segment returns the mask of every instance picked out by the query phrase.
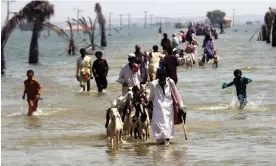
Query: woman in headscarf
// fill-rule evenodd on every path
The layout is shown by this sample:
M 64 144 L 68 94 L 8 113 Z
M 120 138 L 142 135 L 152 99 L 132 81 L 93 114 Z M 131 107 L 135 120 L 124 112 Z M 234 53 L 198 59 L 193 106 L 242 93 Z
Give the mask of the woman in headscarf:
M 159 66 L 160 60 L 164 61 L 163 60 L 165 55 L 159 52 L 158 50 L 158 46 L 156 45 L 153 46 L 153 50 L 149 55 L 149 75 L 150 81 L 152 81 L 156 79 L 156 76 L 157 70 Z
M 214 57 L 214 48 L 211 36 L 209 35 L 211 34 L 207 34 L 206 33 L 205 38 L 203 42 L 203 46 L 202 46 L 204 49 L 204 53 L 207 57 L 207 62 L 211 59 L 215 58 Z
M 179 104 L 180 112 L 180 114 L 184 114 L 184 108 L 185 108 L 180 95 L 173 80 L 168 77 L 167 78 L 167 73 L 166 69 L 160 68 L 157 72 L 158 79 L 151 82 L 150 87 L 150 96 L 149 100 L 150 102 L 153 106 L 151 126 L 152 130 L 152 134 L 158 144 L 169 144 L 169 140 L 174 137 L 174 117 L 172 92 L 174 92 L 174 95 L 176 99 Z
M 173 33 L 172 38 L 172 49 L 173 49 L 177 48 L 179 44 L 179 40 L 175 33 Z

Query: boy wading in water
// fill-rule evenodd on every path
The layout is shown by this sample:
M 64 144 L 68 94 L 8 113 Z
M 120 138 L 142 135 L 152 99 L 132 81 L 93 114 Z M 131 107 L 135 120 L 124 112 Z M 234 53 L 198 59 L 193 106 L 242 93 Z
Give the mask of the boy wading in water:
M 108 73 L 109 67 L 106 60 L 102 58 L 102 54 L 103 55 L 101 51 L 97 51 L 95 54 L 95 55 L 97 58 L 98 59 L 94 61 L 92 69 L 93 74 L 95 78 L 96 83 L 98 88 L 98 92 L 105 92 L 105 90 L 107 87 L 108 83 L 106 78 Z
M 227 83 L 223 83 L 222 89 L 229 87 L 233 85 L 235 85 L 236 89 L 237 97 L 240 103 L 240 109 L 242 109 L 246 106 L 247 102 L 247 98 L 246 87 L 248 83 L 252 82 L 252 79 L 244 77 L 242 77 L 241 78 L 242 74 L 241 70 L 237 69 L 234 72 L 235 79 L 234 77 L 233 81 L 228 84 Z
M 25 100 L 25 94 L 27 94 L 27 100 L 29 108 L 28 109 L 28 116 L 32 116 L 33 112 L 35 112 L 37 108 L 39 99 L 41 99 L 40 96 L 42 89 L 38 81 L 33 77 L 34 75 L 34 71 L 32 70 L 28 70 L 26 76 L 27 74 L 28 79 L 24 81 L 25 89 L 23 94 L 22 99 Z

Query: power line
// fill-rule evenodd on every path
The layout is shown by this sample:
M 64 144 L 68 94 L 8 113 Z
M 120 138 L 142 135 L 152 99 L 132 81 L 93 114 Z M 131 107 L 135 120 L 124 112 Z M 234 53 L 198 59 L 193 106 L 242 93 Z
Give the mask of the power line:
M 145 13 L 145 17 L 144 28 L 146 28 L 146 27 L 147 21 L 146 23 L 147 16 L 147 12 L 149 11 L 144 11 Z
M 233 14 L 232 25 L 234 28 L 234 21 L 235 9 L 233 9 Z
M 122 30 L 122 18 L 123 14 L 118 15 L 120 16 L 120 30 Z
M 109 12 L 109 35 L 111 35 L 111 15 L 114 13 L 110 12 Z
M 7 15 L 5 23 L 6 22 L 7 23 L 9 19 L 9 14 L 11 13 L 10 10 L 10 3 L 12 3 L 16 1 L 14 0 L 9 0 L 5 1 L 1 1 L 7 4 Z
M 79 13 L 83 11 L 83 10 L 76 8 L 73 9 L 77 11 L 77 19 L 79 22 Z M 77 32 L 79 35 L 79 23 L 77 21 Z M 92 27 L 91 26 L 91 28 L 92 28 Z
M 128 14 L 128 30 L 130 30 L 130 20 L 131 14 Z
M 150 18 L 150 26 L 152 26 L 152 19 L 153 15 L 151 13 Z

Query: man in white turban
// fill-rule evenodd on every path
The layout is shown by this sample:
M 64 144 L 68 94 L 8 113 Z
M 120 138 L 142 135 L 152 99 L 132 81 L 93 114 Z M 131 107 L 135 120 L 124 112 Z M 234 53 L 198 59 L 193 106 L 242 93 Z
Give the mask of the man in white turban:
M 141 77 L 140 76 L 140 70 L 138 65 L 136 64 L 135 63 L 135 54 L 132 53 L 128 55 L 128 59 L 129 63 L 125 64 L 122 68 L 120 72 L 119 77 L 117 81 L 121 84 L 122 84 L 122 94 L 123 96 L 128 93 L 129 88 L 131 88 L 136 85 L 136 86 L 140 86 Z

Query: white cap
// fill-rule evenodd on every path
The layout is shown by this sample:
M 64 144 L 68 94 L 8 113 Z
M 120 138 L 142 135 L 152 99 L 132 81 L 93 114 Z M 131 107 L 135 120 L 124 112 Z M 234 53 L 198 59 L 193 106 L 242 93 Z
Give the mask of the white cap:
M 129 55 L 128 53 L 128 58 L 135 58 L 135 54 L 134 53 L 130 53 Z

